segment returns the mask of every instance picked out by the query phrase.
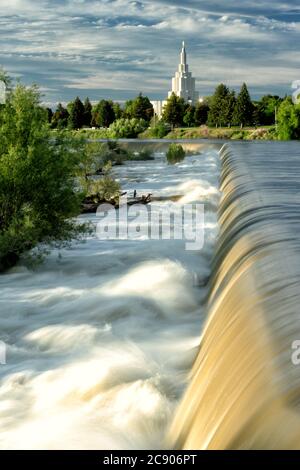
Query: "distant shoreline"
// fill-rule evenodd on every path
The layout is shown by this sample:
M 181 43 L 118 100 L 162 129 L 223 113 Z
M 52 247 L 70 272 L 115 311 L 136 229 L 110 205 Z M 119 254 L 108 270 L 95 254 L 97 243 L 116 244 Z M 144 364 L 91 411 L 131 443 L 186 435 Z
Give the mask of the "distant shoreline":
M 111 138 L 107 136 L 107 129 L 99 129 L 85 128 L 78 130 L 69 131 L 75 136 L 80 136 L 92 140 L 101 140 L 105 141 L 110 140 L 146 141 L 165 142 L 182 141 L 186 140 L 191 141 L 210 141 L 223 142 L 234 141 L 257 141 L 255 140 L 271 141 L 278 140 L 276 133 L 275 126 L 247 127 L 241 129 L 240 127 L 222 128 L 210 128 L 206 126 L 199 126 L 201 127 L 179 128 L 175 128 L 168 133 L 164 138 L 153 138 L 149 129 L 140 134 L 135 138 L 130 138 L 126 139 L 122 138 Z

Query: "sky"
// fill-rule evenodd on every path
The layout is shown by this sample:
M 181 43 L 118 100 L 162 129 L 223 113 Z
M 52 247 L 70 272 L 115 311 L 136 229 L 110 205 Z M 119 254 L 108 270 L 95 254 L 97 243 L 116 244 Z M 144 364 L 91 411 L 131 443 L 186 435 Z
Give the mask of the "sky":
M 256 99 L 268 92 L 281 95 L 290 94 L 292 81 L 300 80 L 300 0 L 283 1 L 279 0 L 184 0 L 180 1 L 164 0 L 139 1 L 117 0 L 0 0 L 0 66 L 4 67 L 10 75 L 26 84 L 36 83 L 40 86 L 44 103 L 53 107 L 59 101 L 65 103 L 79 96 L 83 99 L 88 95 L 93 102 L 104 98 L 122 101 L 132 98 L 141 92 L 153 99 L 164 99 L 171 86 L 171 78 L 176 70 L 182 41 L 186 42 L 190 70 L 196 78 L 197 88 L 201 96 L 211 95 L 217 84 L 222 82 L 237 90 L 244 81 L 248 84 L 251 94 Z

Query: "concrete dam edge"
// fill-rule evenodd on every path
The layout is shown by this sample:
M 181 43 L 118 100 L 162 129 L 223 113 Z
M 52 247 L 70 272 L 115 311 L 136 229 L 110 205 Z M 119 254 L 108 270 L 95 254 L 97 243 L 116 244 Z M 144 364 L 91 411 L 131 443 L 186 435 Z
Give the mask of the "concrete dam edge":
M 220 151 L 222 169 L 220 184 L 222 195 L 219 211 L 219 222 L 220 230 L 213 262 L 206 323 L 202 333 L 198 355 L 193 367 L 190 383 L 177 412 L 168 437 L 168 446 L 184 449 L 300 449 L 300 369 L 293 361 L 293 344 L 300 339 L 300 200 L 299 195 L 300 173 L 300 144 L 296 142 L 281 143 L 261 142 L 254 145 L 250 143 L 225 144 Z

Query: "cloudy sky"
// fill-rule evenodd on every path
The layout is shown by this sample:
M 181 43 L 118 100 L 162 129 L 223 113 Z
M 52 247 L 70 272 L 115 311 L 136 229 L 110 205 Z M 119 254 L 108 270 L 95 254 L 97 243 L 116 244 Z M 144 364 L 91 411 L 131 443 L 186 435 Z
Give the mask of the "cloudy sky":
M 0 0 L 0 63 L 14 78 L 20 78 L 25 84 L 36 83 L 40 85 L 46 103 L 66 102 L 78 95 L 83 99 L 88 96 L 94 101 L 105 97 L 122 101 L 134 96 L 140 91 L 154 99 L 164 98 L 170 87 L 170 79 L 177 66 L 181 41 L 186 40 L 190 67 L 197 80 L 197 87 L 201 95 L 211 94 L 217 84 L 221 81 L 237 89 L 242 82 L 246 81 L 254 98 L 269 92 L 283 95 L 291 92 L 291 82 L 300 78 L 300 9 L 299 0 L 180 0 L 143 0 L 139 1 L 117 0 Z

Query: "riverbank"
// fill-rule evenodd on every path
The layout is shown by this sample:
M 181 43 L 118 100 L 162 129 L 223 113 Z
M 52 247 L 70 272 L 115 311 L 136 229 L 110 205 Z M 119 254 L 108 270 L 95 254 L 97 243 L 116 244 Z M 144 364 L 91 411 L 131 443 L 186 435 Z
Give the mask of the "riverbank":
M 201 127 L 189 128 L 176 128 L 167 134 L 165 138 L 170 139 L 211 139 L 234 140 L 277 140 L 275 127 L 246 127 L 242 130 L 240 127 L 224 128 L 210 128 L 207 126 L 199 126 Z M 139 136 L 146 139 L 148 130 L 144 133 Z
M 276 132 L 275 126 L 252 127 L 246 127 L 242 129 L 239 127 L 233 127 L 211 128 L 207 126 L 199 126 L 201 127 L 179 128 L 175 128 L 171 131 L 167 133 L 165 137 L 157 140 L 169 140 L 196 139 L 207 140 L 278 140 Z M 80 130 L 70 131 L 72 135 L 77 136 L 84 137 L 88 139 L 108 139 L 107 129 L 97 129 L 85 128 Z M 150 128 L 138 135 L 137 140 L 153 140 L 153 136 Z

